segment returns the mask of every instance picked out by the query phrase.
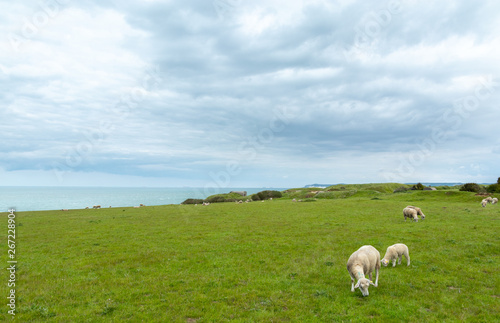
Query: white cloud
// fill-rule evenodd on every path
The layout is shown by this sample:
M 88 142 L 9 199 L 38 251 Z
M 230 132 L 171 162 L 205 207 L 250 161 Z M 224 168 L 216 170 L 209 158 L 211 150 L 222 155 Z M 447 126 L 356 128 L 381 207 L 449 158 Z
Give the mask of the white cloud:
M 111 184 L 121 185 L 131 178 L 140 178 L 140 183 L 196 183 L 202 186 L 212 180 L 209 174 L 225 171 L 228 161 L 237 161 L 242 168 L 241 174 L 231 177 L 231 183 L 273 186 L 301 185 L 313 182 L 355 182 L 384 180 L 383 173 L 400 167 L 400 156 L 407 158 L 439 126 L 448 134 L 447 139 L 435 145 L 435 150 L 406 177 L 408 181 L 480 179 L 497 176 L 491 162 L 498 153 L 498 144 L 489 139 L 496 130 L 496 119 L 484 116 L 495 113 L 499 96 L 497 54 L 500 48 L 498 3 L 492 1 L 471 5 L 465 1 L 443 2 L 435 6 L 423 6 L 417 1 L 404 2 L 388 23 L 378 23 L 374 15 L 388 9 L 389 3 L 371 4 L 355 1 L 276 1 L 236 2 L 219 17 L 211 2 L 194 1 L 187 3 L 149 1 L 145 3 L 126 2 L 102 4 L 97 2 L 64 4 L 50 14 L 36 2 L 0 4 L 0 34 L 18 36 L 17 48 L 9 37 L 0 38 L 0 81 L 1 119 L 11 121 L 3 125 L 0 149 L 4 157 L 0 163 L 6 178 L 37 178 L 32 182 L 52 181 L 45 174 L 55 164 L 64 166 L 67 176 L 64 184 L 88 183 L 84 176 L 100 176 Z M 456 103 L 469 97 L 477 98 L 477 87 L 489 75 L 493 78 L 487 98 L 478 100 L 477 108 L 460 110 Z M 359 44 L 359 32 L 371 26 L 372 35 Z M 29 25 L 45 13 L 50 19 L 37 21 L 35 30 L 28 34 Z M 282 109 L 290 112 L 288 117 L 275 119 Z M 147 68 L 159 68 L 153 80 Z

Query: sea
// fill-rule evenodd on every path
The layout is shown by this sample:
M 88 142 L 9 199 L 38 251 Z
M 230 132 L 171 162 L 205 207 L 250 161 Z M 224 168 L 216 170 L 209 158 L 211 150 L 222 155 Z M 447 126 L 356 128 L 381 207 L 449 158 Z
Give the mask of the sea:
M 91 208 L 95 205 L 101 205 L 101 207 L 122 207 L 139 206 L 141 203 L 147 206 L 158 205 L 179 204 L 188 198 L 198 198 L 203 199 L 211 195 L 216 194 L 227 193 L 231 191 L 247 191 L 248 195 L 256 193 L 264 190 L 275 190 L 282 191 L 288 188 L 187 188 L 189 187 L 177 188 L 118 187 L 17 187 L 0 187 L 0 212 L 6 212 L 11 209 L 15 209 L 17 212 L 26 211 L 56 210 L 67 209 L 83 209 L 87 207 Z

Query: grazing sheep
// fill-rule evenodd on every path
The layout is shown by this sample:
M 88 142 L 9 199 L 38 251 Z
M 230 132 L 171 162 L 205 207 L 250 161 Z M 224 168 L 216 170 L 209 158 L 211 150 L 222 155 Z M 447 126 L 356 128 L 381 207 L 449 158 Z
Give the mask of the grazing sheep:
M 495 204 L 498 203 L 498 198 L 492 198 L 491 204 Z
M 403 211 L 403 213 L 405 221 L 406 221 L 406 217 L 407 218 L 413 219 L 416 222 L 418 222 L 417 210 L 416 210 L 412 208 L 404 208 Z
M 408 206 L 405 208 L 412 208 L 416 210 L 417 211 L 417 215 L 420 215 L 422 220 L 425 219 L 425 216 L 420 208 L 413 206 Z
M 381 261 L 382 265 L 387 266 L 391 260 L 394 268 L 396 264 L 396 259 L 398 259 L 398 264 L 401 264 L 402 258 L 403 254 L 404 255 L 407 261 L 407 266 L 411 265 L 410 264 L 410 260 L 408 247 L 405 244 L 399 243 L 388 247 L 386 253 L 384 257 Z
M 368 289 L 370 284 L 377 287 L 378 285 L 379 270 L 381 266 L 380 261 L 380 253 L 372 245 L 365 245 L 360 248 L 349 257 L 347 264 L 347 269 L 351 278 L 351 292 L 355 292 L 355 288 L 359 288 L 363 296 L 368 296 L 369 294 Z M 372 281 L 372 273 L 375 269 L 376 273 L 376 279 L 374 284 Z M 370 279 L 364 278 L 366 273 Z M 356 279 L 357 281 L 356 286 L 354 283 Z
M 99 205 L 94 205 L 93 208 L 95 209 L 99 209 L 102 207 Z
M 143 204 L 140 204 L 140 207 L 145 207 L 147 205 Z
M 484 199 L 489 203 L 492 203 L 493 200 L 492 197 L 488 197 Z
M 486 206 L 488 203 L 489 202 L 485 199 L 484 198 L 481 202 L 482 207 L 486 207 Z

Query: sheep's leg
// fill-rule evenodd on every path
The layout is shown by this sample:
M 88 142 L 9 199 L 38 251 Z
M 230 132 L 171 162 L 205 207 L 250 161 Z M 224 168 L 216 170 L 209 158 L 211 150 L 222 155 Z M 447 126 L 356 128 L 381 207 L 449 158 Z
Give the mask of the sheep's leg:
M 402 261 L 402 256 L 401 254 L 398 258 L 398 265 L 400 265 Z
M 379 268 L 376 267 L 376 278 L 374 286 L 377 287 L 378 287 L 379 270 Z
M 354 292 L 355 291 L 354 286 L 354 282 L 355 282 L 353 278 L 351 276 L 351 292 Z
M 409 252 L 407 252 L 406 251 L 405 256 L 407 260 L 407 266 L 410 266 L 410 261 Z
M 392 262 L 394 268 L 396 264 L 396 259 L 393 259 Z

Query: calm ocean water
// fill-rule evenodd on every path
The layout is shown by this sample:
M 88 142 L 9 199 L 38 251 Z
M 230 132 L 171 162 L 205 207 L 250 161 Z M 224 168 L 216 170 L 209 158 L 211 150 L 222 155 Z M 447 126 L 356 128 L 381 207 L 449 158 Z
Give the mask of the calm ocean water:
M 220 193 L 227 193 L 232 190 L 237 191 L 247 191 L 249 195 L 266 189 L 270 189 L 282 191 L 287 188 L 237 188 L 211 189 L 206 192 L 203 188 L 116 188 L 94 187 L 0 187 L 0 212 L 5 212 L 12 207 L 18 211 L 54 210 L 63 209 L 81 209 L 95 205 L 100 205 L 103 207 L 113 207 L 136 206 L 140 204 L 154 205 L 178 204 L 189 198 L 205 198 L 210 195 Z

